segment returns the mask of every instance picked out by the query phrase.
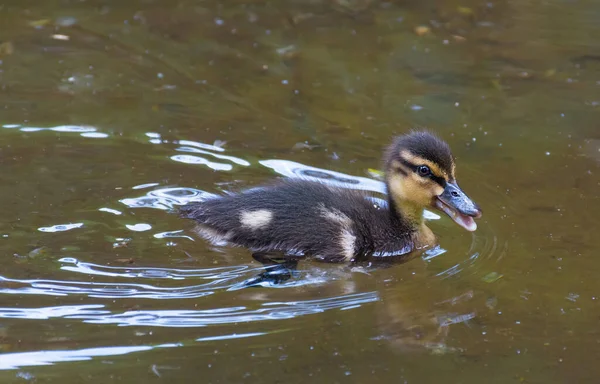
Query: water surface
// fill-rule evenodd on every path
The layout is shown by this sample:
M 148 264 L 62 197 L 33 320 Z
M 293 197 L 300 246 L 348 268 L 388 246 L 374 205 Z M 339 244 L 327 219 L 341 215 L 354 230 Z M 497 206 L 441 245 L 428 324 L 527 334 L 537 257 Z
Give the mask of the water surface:
M 539 383 L 594 382 L 598 376 L 600 296 L 598 249 L 600 136 L 597 125 L 600 102 L 600 7 L 593 1 L 412 2 L 354 1 L 196 2 L 149 1 L 76 1 L 10 2 L 0 7 L 0 121 L 3 217 L 0 227 L 3 268 L 0 274 L 0 376 L 4 382 L 133 383 L 153 381 L 204 382 L 376 382 Z M 245 249 L 215 246 L 193 236 L 193 225 L 173 213 L 179 204 L 253 186 L 277 177 L 316 177 L 338 185 L 382 193 L 381 184 L 369 169 L 379 169 L 381 151 L 392 136 L 416 127 L 427 127 L 445 138 L 456 153 L 460 185 L 483 207 L 484 215 L 475 234 L 467 233 L 444 216 L 429 215 L 430 226 L 440 237 L 440 246 L 406 263 L 380 266 L 300 263 L 294 276 L 283 284 L 242 290 L 243 283 L 264 271 Z

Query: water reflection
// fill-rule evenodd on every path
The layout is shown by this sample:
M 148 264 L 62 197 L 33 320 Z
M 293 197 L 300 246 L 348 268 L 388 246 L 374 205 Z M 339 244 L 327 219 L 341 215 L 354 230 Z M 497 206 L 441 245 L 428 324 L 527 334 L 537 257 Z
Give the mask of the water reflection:
M 225 280 L 242 276 L 243 273 L 247 273 L 250 267 L 245 265 L 229 266 L 211 268 L 195 269 L 182 269 L 168 268 L 146 267 L 118 267 L 101 265 L 87 262 L 82 262 L 72 258 L 64 258 L 59 260 L 62 264 L 61 269 L 77 273 L 105 276 L 127 278 L 149 278 L 154 279 L 159 278 L 181 280 L 188 278 L 200 278 L 212 280 Z
M 83 227 L 84 223 L 71 223 L 69 224 L 59 224 L 46 227 L 42 227 L 38 228 L 39 231 L 44 232 L 62 232 L 74 229 Z
M 51 365 L 62 362 L 68 362 L 89 360 L 96 357 L 111 357 L 124 355 L 136 352 L 141 352 L 159 348 L 173 348 L 185 346 L 183 343 L 168 343 L 152 346 L 117 346 L 90 348 L 75 350 L 47 350 L 30 352 L 6 353 L 0 355 L 0 370 L 18 369 L 24 367 Z M 211 336 L 198 338 L 194 341 L 204 342 L 240 339 L 265 335 L 265 332 L 254 332 L 252 333 L 241 333 Z
M 182 146 L 184 147 L 179 147 L 174 150 L 182 152 L 198 153 L 208 155 L 223 160 L 227 160 L 239 165 L 248 166 L 250 165 L 250 163 L 242 159 L 236 157 L 218 154 L 218 153 L 209 152 L 209 151 L 193 147 L 187 146 Z M 206 146 L 212 148 L 219 148 L 212 146 Z
M 174 155 L 170 158 L 175 161 L 184 163 L 189 164 L 201 164 L 205 165 L 210 168 L 217 171 L 229 171 L 233 169 L 232 164 L 227 164 L 210 161 L 204 158 L 204 157 L 188 155 Z
M 364 304 L 377 301 L 378 297 L 377 292 L 366 292 L 312 300 L 261 303 L 257 309 L 251 309 L 244 306 L 230 307 L 224 307 L 202 310 L 140 310 L 115 313 L 104 306 L 91 304 L 87 305 L 33 308 L 0 308 L 0 318 L 36 319 L 40 320 L 53 318 L 78 319 L 86 323 L 103 324 L 113 324 L 121 326 L 185 327 L 203 327 L 213 325 L 221 325 L 276 320 L 281 320 L 320 313 L 330 310 L 357 308 Z M 97 297 L 95 294 L 89 297 Z
M 0 369 L 17 369 L 22 367 L 50 365 L 60 362 L 68 362 L 89 360 L 94 357 L 109 356 L 117 356 L 135 352 L 146 351 L 155 348 L 150 346 L 113 346 L 109 347 L 90 348 L 78 350 L 54 350 L 14 353 L 7 353 L 0 355 Z
M 39 127 L 25 126 L 18 124 L 4 124 L 1 128 L 10 129 L 17 129 L 23 132 L 29 132 L 50 131 L 68 133 L 80 133 L 82 137 L 99 138 L 105 138 L 109 136 L 105 133 L 97 132 L 97 128 L 92 126 L 78 125 L 62 125 L 50 127 Z
M 47 295 L 58 296 L 81 295 L 98 298 L 141 298 L 162 300 L 167 299 L 184 299 L 197 298 L 214 294 L 219 291 L 236 290 L 247 281 L 251 280 L 269 267 L 252 267 L 245 265 L 198 269 L 183 269 L 140 267 L 120 267 L 106 266 L 83 262 L 70 258 L 63 258 L 61 269 L 67 271 L 88 276 L 98 276 L 135 279 L 152 279 L 186 280 L 186 285 L 174 287 L 165 287 L 148 284 L 101 281 L 97 279 L 90 281 L 34 279 L 16 279 L 0 276 L 0 293 L 22 295 Z M 290 282 L 279 284 L 278 288 L 321 285 L 338 280 L 344 280 L 350 278 L 351 273 L 315 268 L 304 271 L 299 271 L 294 274 L 295 278 Z M 201 281 L 201 284 L 189 284 L 194 281 Z
M 327 183 L 337 187 L 378 192 L 384 194 L 386 193 L 385 184 L 382 182 L 367 178 L 348 175 L 347 174 L 310 166 L 291 161 L 283 160 L 266 160 L 258 162 L 264 166 L 270 168 L 276 172 L 286 177 L 293 178 L 301 178 L 309 180 L 313 180 Z
M 405 265 L 337 276 L 315 272 L 322 267 L 305 262 L 296 281 L 307 281 L 306 270 L 321 277 L 321 283 L 272 289 L 214 290 L 214 294 L 195 299 L 94 298 L 78 293 L 77 282 L 61 296 L 2 294 L 0 308 L 67 308 L 75 304 L 104 306 L 80 309 L 83 316 L 119 315 L 128 310 L 213 310 L 223 307 L 262 308 L 260 303 L 301 301 L 377 291 L 377 301 L 292 319 L 187 329 L 145 328 L 143 338 L 136 335 L 137 328 L 85 324 L 82 319 L 3 318 L 1 367 L 94 359 L 87 363 L 9 373 L 6 381 L 49 381 L 81 376 L 88 383 L 105 382 L 108 374 L 127 382 L 146 381 L 163 364 L 179 371 L 161 372 L 166 380 L 219 382 L 288 381 L 360 382 L 375 376 L 381 382 L 594 382 L 598 376 L 596 365 L 597 250 L 598 130 L 598 1 L 416 2 L 320 0 L 307 2 L 177 2 L 159 0 L 140 2 L 95 2 L 95 7 L 82 7 L 73 2 L 7 2 L 0 52 L 4 119 L 21 125 L 3 128 L 4 258 L 2 275 L 23 281 L 0 283 L 0 288 L 30 288 L 34 280 L 95 282 L 84 290 L 139 282 L 150 288 L 124 287 L 152 294 L 158 288 L 188 288 L 211 281 L 156 267 L 185 266 L 220 277 L 228 272 L 209 271 L 213 267 L 246 267 L 223 286 L 237 284 L 257 272 L 247 252 L 239 249 L 213 249 L 187 232 L 188 226 L 169 211 L 185 200 L 158 191 L 176 187 L 200 200 L 235 184 L 258 185 L 269 171 L 287 176 L 257 161 L 278 158 L 278 168 L 295 167 L 284 159 L 319 166 L 344 170 L 376 165 L 376 146 L 392 133 L 416 126 L 431 127 L 450 139 L 460 162 L 461 181 L 472 187 L 487 212 L 475 236 L 461 232 L 444 216 L 431 225 L 442 245 Z M 287 177 L 315 177 L 361 189 L 354 178 L 301 167 Z M 411 351 L 465 351 L 449 358 L 388 353 L 390 344 Z M 48 253 L 16 259 L 10 255 L 47 246 Z M 143 223 L 153 227 L 146 232 L 131 232 L 125 226 Z M 157 348 L 180 345 L 183 340 L 198 340 L 196 348 Z M 385 205 L 383 191 L 374 183 L 368 189 L 381 194 L 373 203 Z M 128 246 L 113 248 L 114 238 L 131 237 Z M 492 285 L 481 277 L 503 275 L 509 278 Z M 83 227 L 57 232 L 63 224 L 84 223 Z M 102 357 L 138 351 L 147 351 L 118 359 Z M 282 328 L 295 330 L 267 337 L 268 333 Z M 81 265 L 58 260 L 67 256 L 76 258 Z M 217 341 L 233 339 L 247 335 L 245 342 Z M 60 266 L 81 267 L 80 273 Z M 193 255 L 180 263 L 183 252 Z M 257 348 L 267 355 L 255 358 Z
M 163 210 L 168 210 L 172 209 L 176 206 L 183 205 L 193 201 L 202 201 L 206 199 L 216 197 L 217 195 L 192 188 L 180 187 L 173 188 L 165 188 L 149 191 L 146 195 L 135 198 L 127 198 L 120 200 L 120 202 L 130 208 L 151 208 Z
M 433 307 L 422 307 L 413 301 L 400 297 L 393 293 L 388 294 L 383 296 L 384 305 L 378 307 L 376 312 L 379 327 L 382 332 L 380 337 L 388 341 L 393 348 L 402 352 L 429 351 L 436 354 L 442 354 L 455 352 L 459 349 L 447 345 L 446 341 L 449 335 L 450 327 L 457 324 L 466 323 L 476 317 L 476 312 L 457 313 L 457 307 L 469 308 L 469 302 L 473 297 L 473 291 L 466 293 L 435 304 Z

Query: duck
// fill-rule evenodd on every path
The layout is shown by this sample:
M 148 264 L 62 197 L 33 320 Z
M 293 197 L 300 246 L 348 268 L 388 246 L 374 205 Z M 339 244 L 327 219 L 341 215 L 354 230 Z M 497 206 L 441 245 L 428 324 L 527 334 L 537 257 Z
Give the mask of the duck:
M 180 217 L 196 221 L 195 233 L 214 244 L 244 247 L 255 253 L 279 252 L 288 257 L 306 257 L 325 262 L 352 262 L 407 255 L 436 245 L 436 237 L 426 224 L 423 215 L 425 209 L 433 208 L 446 214 L 459 226 L 470 232 L 477 230 L 476 220 L 482 216 L 481 208 L 458 186 L 455 159 L 448 144 L 436 135 L 427 131 L 413 131 L 396 137 L 383 153 L 383 178 L 387 193 L 387 204 L 379 204 L 369 192 L 329 185 L 323 182 L 303 179 L 283 179 L 236 193 L 216 196 L 203 201 L 189 203 L 180 208 Z

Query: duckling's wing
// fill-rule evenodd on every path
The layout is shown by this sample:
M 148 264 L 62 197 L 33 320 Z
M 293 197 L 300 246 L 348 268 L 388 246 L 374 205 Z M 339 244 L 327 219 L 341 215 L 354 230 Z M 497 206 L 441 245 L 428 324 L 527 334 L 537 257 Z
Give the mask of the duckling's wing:
M 373 209 L 373 205 L 359 192 L 328 186 L 322 183 L 298 180 L 290 180 L 271 186 L 251 189 L 238 194 L 224 196 L 199 203 L 193 203 L 182 208 L 181 213 L 183 217 L 193 219 L 199 223 L 197 231 L 201 236 L 215 243 L 231 243 L 247 247 L 255 251 L 264 251 L 279 250 L 298 255 L 311 255 L 331 261 L 351 259 L 368 249 L 371 237 L 368 231 L 368 223 L 364 222 L 364 215 Z

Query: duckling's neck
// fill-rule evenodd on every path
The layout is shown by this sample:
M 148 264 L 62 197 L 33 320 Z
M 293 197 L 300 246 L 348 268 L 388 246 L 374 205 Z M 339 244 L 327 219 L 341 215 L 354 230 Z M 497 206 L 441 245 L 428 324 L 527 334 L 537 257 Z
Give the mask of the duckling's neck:
M 390 213 L 392 217 L 392 221 L 398 223 L 397 225 L 408 229 L 412 232 L 412 238 L 416 248 L 422 248 L 430 246 L 434 244 L 436 240 L 435 236 L 431 230 L 426 226 L 423 215 L 424 211 L 424 207 L 403 199 L 395 201 L 390 194 L 388 194 Z
M 392 208 L 392 215 L 395 216 L 411 229 L 416 231 L 420 229 L 421 226 L 424 225 L 424 221 L 423 216 L 424 208 L 409 201 L 405 200 L 394 201 L 391 197 L 389 200 L 390 207 Z

